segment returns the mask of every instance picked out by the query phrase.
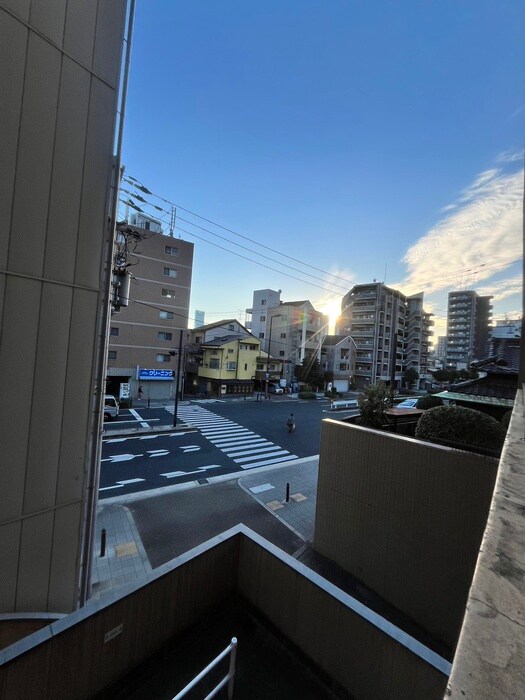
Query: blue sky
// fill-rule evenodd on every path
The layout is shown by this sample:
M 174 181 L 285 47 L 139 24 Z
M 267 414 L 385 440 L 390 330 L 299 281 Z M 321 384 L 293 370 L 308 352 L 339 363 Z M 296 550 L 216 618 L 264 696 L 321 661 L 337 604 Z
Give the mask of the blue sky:
M 282 289 L 283 301 L 308 298 L 320 310 L 333 306 L 352 285 L 380 279 L 406 293 L 425 291 L 426 306 L 436 314 L 436 334 L 443 332 L 447 291 L 463 287 L 494 295 L 494 316 L 521 314 L 521 235 L 525 106 L 525 11 L 521 1 L 458 0 L 385 2 L 285 0 L 263 2 L 138 0 L 122 159 L 127 172 L 159 196 L 177 204 L 177 235 L 196 244 L 190 313 L 204 309 L 207 322 L 235 316 L 242 320 L 256 288 Z M 148 200 L 169 211 L 169 204 L 150 196 Z M 169 218 L 146 205 L 145 210 Z M 184 208 L 215 223 L 207 223 Z

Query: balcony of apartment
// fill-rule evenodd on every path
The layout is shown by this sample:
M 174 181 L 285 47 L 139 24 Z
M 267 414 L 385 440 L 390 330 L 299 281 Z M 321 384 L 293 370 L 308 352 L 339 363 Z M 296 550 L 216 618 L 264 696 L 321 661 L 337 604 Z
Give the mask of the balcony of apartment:
M 363 377 L 370 377 L 372 376 L 372 372 L 370 367 L 360 366 L 362 365 L 356 365 L 354 374 Z
M 377 292 L 375 288 L 367 290 L 361 290 L 357 291 L 352 294 L 352 298 L 357 299 L 370 298 L 374 298 L 375 300 L 377 296 Z
M 142 585 L 135 585 L 86 606 L 0 652 L 5 674 L 2 679 L 2 695 L 13 700 L 46 696 L 57 700 L 98 697 L 125 697 L 131 699 L 176 696 L 234 637 L 238 638 L 234 697 L 240 699 L 297 698 L 304 700 L 328 700 L 335 697 L 373 698 L 379 700 L 437 700 L 443 695 L 450 664 L 418 640 L 241 524 L 154 570 Z M 205 697 L 228 670 L 228 658 L 222 666 L 205 678 L 188 697 Z
M 357 354 L 356 352 L 356 362 L 361 362 L 370 363 L 373 361 L 373 357 L 372 353 L 364 354 L 358 352 Z
M 367 340 L 363 338 L 356 338 L 354 341 L 357 348 L 358 349 L 364 349 L 366 350 L 374 347 L 374 341 L 372 340 Z
M 365 312 L 372 311 L 376 311 L 377 307 L 375 302 L 354 302 L 353 307 L 353 313 Z
M 375 334 L 375 330 L 373 326 L 371 326 L 368 328 L 361 327 L 358 329 L 352 325 L 351 335 L 357 339 L 367 337 L 373 337 Z

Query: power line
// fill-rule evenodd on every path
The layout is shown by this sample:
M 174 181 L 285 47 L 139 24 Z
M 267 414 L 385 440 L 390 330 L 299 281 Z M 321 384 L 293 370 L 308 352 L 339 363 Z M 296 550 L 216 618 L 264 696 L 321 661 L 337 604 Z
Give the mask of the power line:
M 231 229 L 215 222 L 152 192 L 136 179 L 126 175 L 123 179 L 137 189 L 187 213 L 248 241 L 257 246 L 273 251 L 273 249 Z M 445 282 L 454 279 L 459 275 L 477 274 L 481 269 L 490 270 L 503 269 L 513 263 L 521 261 L 521 257 L 512 256 L 496 262 L 491 265 L 480 263 L 480 265 L 467 268 L 458 268 L 440 276 L 433 276 L 432 281 Z M 231 250 L 218 245 L 187 230 L 177 227 L 181 231 L 204 242 L 249 261 L 303 283 L 320 288 L 331 294 L 342 294 L 338 291 L 331 290 L 277 269 L 273 268 L 241 255 Z M 279 252 L 281 256 L 334 278 L 347 282 L 347 287 L 328 281 L 306 272 L 298 271 L 303 275 L 322 281 L 327 285 L 347 291 L 355 285 L 355 281 L 351 281 Z M 239 247 L 283 267 L 295 269 L 291 266 L 228 239 L 221 235 L 188 220 L 178 217 L 183 221 L 199 229 L 224 240 L 234 246 Z M 124 190 L 128 194 L 132 197 L 138 198 L 141 203 L 165 214 L 165 216 L 153 216 L 167 225 L 167 217 L 171 217 L 171 212 L 149 202 L 140 195 Z M 134 206 L 139 211 L 147 215 L 150 214 Z M 130 202 L 122 201 L 126 205 L 130 205 Z
M 290 278 L 301 282 L 301 283 L 310 285 L 329 292 L 332 291 L 314 283 L 274 269 L 269 266 L 259 262 L 240 254 L 230 250 L 211 241 L 208 241 L 194 233 L 188 231 L 180 227 L 177 229 L 187 234 L 227 252 L 255 264 L 270 270 L 273 272 L 278 272 Z M 333 284 L 328 282 L 327 282 L 327 284 Z
M 145 189 L 147 193 L 166 203 L 190 214 L 219 228 L 250 242 L 255 245 L 270 251 L 275 252 L 273 248 L 269 247 L 231 229 L 198 214 L 152 192 L 139 183 L 139 181 L 129 176 L 123 178 L 128 182 L 131 178 L 131 184 L 136 187 Z M 286 254 L 279 252 L 280 255 L 301 265 L 341 280 L 349 284 L 353 284 L 350 280 L 335 274 L 328 272 L 310 264 L 304 262 Z
M 307 284 L 312 284 L 312 285 L 325 290 L 333 294 L 337 292 L 319 286 L 278 269 L 270 267 L 256 261 L 251 258 L 247 258 L 236 252 L 218 245 L 187 230 L 177 225 L 176 230 L 181 231 L 202 241 L 215 246 L 232 254 L 260 265 L 275 272 Z M 295 269 L 294 267 L 258 252 L 240 244 L 234 242 L 221 235 L 181 217 L 177 219 L 186 223 L 221 239 L 235 246 L 272 262 L 283 267 L 291 269 Z M 331 282 L 306 272 L 298 271 L 301 274 L 323 282 L 334 287 L 338 287 L 346 292 L 348 290 L 348 286 L 339 285 L 335 282 Z M 165 217 L 156 216 L 155 218 L 160 221 L 164 221 Z M 128 205 L 128 201 L 120 200 L 123 204 Z M 166 212 L 166 216 L 171 215 L 171 212 Z M 337 277 L 335 274 L 330 276 Z M 145 214 L 147 213 L 140 210 Z

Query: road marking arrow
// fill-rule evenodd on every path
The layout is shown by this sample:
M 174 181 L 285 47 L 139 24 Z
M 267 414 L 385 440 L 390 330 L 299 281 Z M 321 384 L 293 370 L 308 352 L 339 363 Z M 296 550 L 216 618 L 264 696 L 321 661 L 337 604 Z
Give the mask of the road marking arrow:
M 140 482 L 145 481 L 145 479 L 141 478 L 136 478 L 134 479 L 124 480 L 116 482 L 116 485 L 106 487 L 102 487 L 98 490 L 101 491 L 114 489 L 121 488 L 128 484 Z
M 142 455 L 144 454 L 141 453 L 137 454 L 127 454 L 115 455 L 108 458 L 106 458 L 100 461 L 109 461 L 113 463 L 116 462 L 128 461 L 134 459 L 135 457 L 144 456 Z
M 195 471 L 187 472 L 179 471 L 159 474 L 162 476 L 169 478 L 174 478 L 180 476 L 184 476 L 192 474 L 200 474 L 204 471 L 211 469 L 220 468 L 222 465 L 208 465 L 203 467 L 199 467 L 199 469 Z

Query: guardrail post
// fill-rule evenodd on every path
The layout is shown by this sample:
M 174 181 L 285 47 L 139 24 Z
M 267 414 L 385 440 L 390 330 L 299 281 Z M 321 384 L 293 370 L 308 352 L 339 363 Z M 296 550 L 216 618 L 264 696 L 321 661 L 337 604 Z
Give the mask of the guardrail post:
M 288 503 L 290 499 L 290 483 L 286 483 L 286 502 Z
M 101 532 L 101 542 L 100 553 L 100 557 L 104 557 L 105 556 L 106 548 L 106 530 L 104 527 Z

